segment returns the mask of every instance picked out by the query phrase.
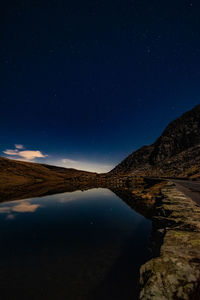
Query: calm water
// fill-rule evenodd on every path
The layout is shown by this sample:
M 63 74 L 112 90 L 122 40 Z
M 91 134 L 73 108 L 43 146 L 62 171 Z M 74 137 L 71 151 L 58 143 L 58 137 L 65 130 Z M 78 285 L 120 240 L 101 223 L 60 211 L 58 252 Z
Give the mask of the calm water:
M 85 299 L 92 300 L 99 299 L 103 300 L 108 299 L 136 299 L 137 276 L 139 268 L 149 257 L 148 245 L 151 232 L 151 222 L 146 219 L 128 206 L 123 201 L 110 191 L 106 189 L 92 189 L 84 192 L 79 191 L 43 197 L 3 203 L 0 206 L 0 296 L 2 300 L 29 299 L 52 299 L 81 300 Z

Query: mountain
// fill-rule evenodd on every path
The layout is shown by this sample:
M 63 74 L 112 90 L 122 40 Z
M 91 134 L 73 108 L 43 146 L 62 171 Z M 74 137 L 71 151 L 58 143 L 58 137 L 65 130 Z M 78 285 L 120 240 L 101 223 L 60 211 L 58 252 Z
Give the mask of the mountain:
M 41 164 L 12 160 L 0 156 L 0 201 L 7 199 L 15 199 L 31 195 L 35 196 L 56 191 L 62 192 L 66 190 L 73 190 L 77 188 L 87 188 L 88 184 L 99 183 L 107 183 L 119 176 L 129 175 L 133 176 L 164 177 L 183 177 L 200 178 L 200 104 L 194 108 L 169 124 L 162 134 L 152 145 L 143 147 L 130 155 L 112 170 L 106 174 L 98 175 L 94 173 L 76 170 Z
M 20 197 L 27 194 L 27 196 L 31 192 L 36 196 L 39 190 L 39 189 L 45 193 L 56 189 L 63 190 L 63 188 L 68 188 L 72 189 L 72 185 L 78 187 L 82 182 L 82 186 L 83 185 L 92 179 L 96 178 L 96 173 L 82 171 L 47 165 L 21 161 L 13 160 L 2 157 L 0 157 L 0 201 L 7 199 L 16 198 Z
M 146 176 L 179 177 L 200 177 L 200 105 L 187 112 L 169 124 L 162 134 L 152 145 L 143 147 L 130 155 L 112 170 L 109 173 L 109 175 L 123 175 L 128 174 L 137 176 L 138 175 Z

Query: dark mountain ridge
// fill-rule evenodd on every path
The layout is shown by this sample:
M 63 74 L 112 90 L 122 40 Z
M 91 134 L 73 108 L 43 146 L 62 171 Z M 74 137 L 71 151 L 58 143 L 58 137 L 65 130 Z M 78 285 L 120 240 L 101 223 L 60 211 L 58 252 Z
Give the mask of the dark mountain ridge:
M 9 198 L 14 195 L 17 197 L 25 192 L 30 191 L 35 195 L 40 188 L 45 193 L 55 189 L 55 187 L 62 191 L 66 189 L 82 186 L 86 187 L 90 183 L 100 184 L 112 181 L 117 177 L 129 175 L 136 177 L 140 176 L 157 177 L 183 177 L 200 178 L 200 104 L 190 111 L 185 113 L 174 121 L 170 123 L 159 138 L 152 145 L 143 147 L 130 155 L 112 170 L 106 174 L 100 174 L 70 169 L 47 165 L 14 160 L 0 157 L 0 199 Z
M 131 154 L 111 171 L 110 170 L 109 175 L 119 175 L 130 174 L 135 175 L 158 176 L 199 176 L 200 172 L 199 170 L 200 164 L 200 104 L 191 110 L 185 113 L 180 117 L 170 123 L 159 138 L 152 145 L 143 147 Z

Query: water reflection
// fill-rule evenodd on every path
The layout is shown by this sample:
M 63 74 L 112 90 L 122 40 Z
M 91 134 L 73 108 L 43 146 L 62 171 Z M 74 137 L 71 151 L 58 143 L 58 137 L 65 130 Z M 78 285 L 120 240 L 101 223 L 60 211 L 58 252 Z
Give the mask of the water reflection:
M 65 299 L 69 300 L 100 299 L 122 299 L 127 300 L 136 298 L 138 273 L 140 265 L 149 258 L 148 246 L 151 229 L 151 222 L 128 206 L 118 196 L 108 189 L 100 188 L 94 188 L 86 191 L 77 191 L 4 203 L 0 204 L 0 224 L 1 228 L 0 237 L 1 241 L 0 256 L 1 284 L 1 299 Z
M 13 220 L 15 217 L 17 212 L 18 213 L 33 213 L 42 205 L 38 204 L 33 204 L 31 203 L 31 199 L 27 199 L 27 200 L 18 201 L 14 202 L 9 202 L 1 205 L 0 208 L 0 214 L 1 214 L 5 215 L 8 220 Z

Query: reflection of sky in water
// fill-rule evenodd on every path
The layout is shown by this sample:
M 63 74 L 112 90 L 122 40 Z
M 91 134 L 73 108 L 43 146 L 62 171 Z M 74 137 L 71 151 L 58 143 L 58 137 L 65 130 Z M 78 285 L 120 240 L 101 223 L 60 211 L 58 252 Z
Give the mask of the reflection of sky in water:
M 90 189 L 92 190 L 84 191 L 79 191 L 71 192 L 55 195 L 47 196 L 42 198 L 38 198 L 28 199 L 10 202 L 5 202 L 7 203 L 0 204 L 0 214 L 5 215 L 6 215 L 7 219 L 14 219 L 15 215 L 15 213 L 34 213 L 39 207 L 43 207 L 47 206 L 49 201 L 55 202 L 66 203 L 72 201 L 83 199 L 90 199 L 94 197 L 96 197 L 96 195 L 99 191 L 99 189 Z M 112 194 L 109 190 L 105 189 L 101 189 L 101 191 L 99 194 L 99 198 L 104 198 L 105 196 L 109 196 Z
M 101 299 L 110 299 L 108 289 L 114 285 L 117 294 L 125 291 L 129 283 L 133 294 L 134 277 L 140 264 L 144 262 L 148 254 L 146 249 L 151 229 L 151 222 L 147 220 L 128 206 L 112 192 L 106 189 L 93 189 L 85 191 L 79 191 L 4 203 L 0 204 L 0 238 L 1 242 L 0 253 L 0 259 L 1 273 L 6 280 L 0 283 L 9 293 L 9 297 L 0 299 L 20 299 L 26 286 L 27 299 L 66 299 L 87 300 L 86 295 L 92 294 L 95 288 L 99 286 L 103 281 L 107 282 Z M 119 274 L 119 283 L 115 274 Z M 133 295 L 130 292 L 130 300 Z M 45 298 L 42 291 L 45 291 Z M 134 267 L 129 268 L 130 264 Z
M 110 190 L 101 188 L 96 188 L 85 191 L 81 191 L 69 192 L 42 197 L 28 199 L 9 202 L 4 203 L 0 204 L 0 220 L 1 216 L 9 220 L 14 220 L 18 215 L 23 214 L 35 214 L 40 213 L 44 212 L 48 210 L 50 215 L 65 210 L 66 215 L 73 209 L 73 213 L 75 212 L 80 213 L 80 210 L 85 211 L 91 212 L 91 224 L 94 224 L 96 216 L 96 220 L 100 214 L 104 221 L 112 216 L 113 216 L 113 220 L 109 220 L 109 222 L 113 222 L 116 216 L 119 214 L 119 220 L 117 219 L 117 224 L 121 217 L 124 217 L 124 213 L 126 213 L 126 223 L 131 217 L 132 229 L 134 224 L 140 223 L 144 218 L 138 214 L 133 210 L 127 206 L 114 194 Z M 134 223 L 133 220 L 133 214 L 134 216 Z
M 36 211 L 41 205 L 39 204 L 33 204 L 32 205 L 31 200 L 27 199 L 27 200 L 16 201 L 12 203 L 4 204 L 0 206 L 0 214 L 1 214 L 5 215 L 7 219 L 11 220 L 15 218 L 15 213 L 32 213 Z

